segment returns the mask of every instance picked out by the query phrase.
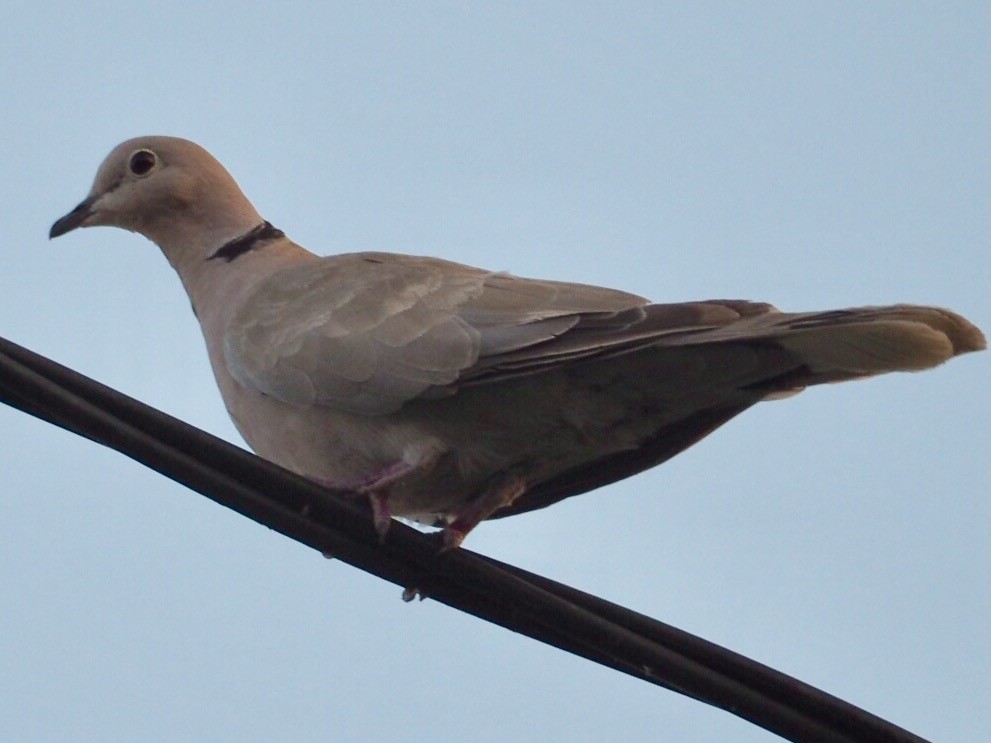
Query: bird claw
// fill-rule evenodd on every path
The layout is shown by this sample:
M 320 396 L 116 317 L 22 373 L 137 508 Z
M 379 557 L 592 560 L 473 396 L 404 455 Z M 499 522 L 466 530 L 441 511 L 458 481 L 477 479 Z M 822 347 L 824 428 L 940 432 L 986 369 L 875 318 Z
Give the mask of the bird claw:
M 374 528 L 378 535 L 380 543 L 384 543 L 392 521 L 388 503 L 388 492 L 369 492 L 368 496 L 372 511 Z
M 511 505 L 526 489 L 526 482 L 522 475 L 514 472 L 493 479 L 482 494 L 464 506 L 443 529 L 440 536 L 441 546 L 439 552 L 443 553 L 459 547 L 468 534 L 479 524 L 501 508 Z M 392 521 L 389 505 L 390 486 L 420 467 L 403 461 L 398 461 L 361 480 L 348 485 L 347 489 L 367 496 L 371 507 L 374 527 L 379 537 L 380 543 L 384 543 Z
M 378 535 L 380 543 L 384 541 L 391 525 L 391 514 L 388 503 L 389 492 L 390 486 L 413 471 L 417 467 L 404 461 L 398 461 L 362 479 L 343 486 L 337 483 L 323 482 L 329 486 L 342 488 L 368 497 L 372 512 L 374 528 Z
M 525 479 L 517 473 L 510 473 L 491 482 L 484 492 L 477 498 L 466 505 L 442 531 L 440 552 L 445 552 L 459 547 L 468 534 L 479 524 L 501 508 L 511 505 L 526 489 Z
M 452 526 L 446 526 L 441 533 L 441 547 L 439 551 L 441 553 L 458 548 L 467 535 L 470 528 L 466 531 Z

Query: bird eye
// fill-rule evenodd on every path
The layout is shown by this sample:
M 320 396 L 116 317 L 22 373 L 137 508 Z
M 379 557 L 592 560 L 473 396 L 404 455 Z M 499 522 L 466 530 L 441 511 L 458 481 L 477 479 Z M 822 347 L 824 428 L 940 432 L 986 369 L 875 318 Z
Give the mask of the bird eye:
M 157 163 L 157 158 L 155 154 L 148 150 L 139 150 L 132 154 L 129 163 L 129 168 L 132 173 L 137 176 L 142 176 L 146 175 L 154 168 Z

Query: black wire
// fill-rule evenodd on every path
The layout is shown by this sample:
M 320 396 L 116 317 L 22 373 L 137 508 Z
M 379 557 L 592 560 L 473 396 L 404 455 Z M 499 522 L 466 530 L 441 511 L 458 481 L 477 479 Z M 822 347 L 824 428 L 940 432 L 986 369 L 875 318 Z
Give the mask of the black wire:
M 395 522 L 381 545 L 367 509 L 340 493 L 330 491 L 0 337 L 0 399 L 10 405 L 114 449 L 232 509 L 291 538 L 405 588 L 556 647 L 728 711 L 792 741 L 863 741 L 920 742 L 925 740 L 826 693 L 712 643 L 589 594 L 462 549 L 437 555 L 438 540 Z

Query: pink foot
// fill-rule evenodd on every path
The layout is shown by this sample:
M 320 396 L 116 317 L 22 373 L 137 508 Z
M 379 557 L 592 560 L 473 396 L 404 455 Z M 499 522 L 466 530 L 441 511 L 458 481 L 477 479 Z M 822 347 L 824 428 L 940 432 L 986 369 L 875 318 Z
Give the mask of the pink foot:
M 450 525 L 442 529 L 441 536 L 441 552 L 445 552 L 459 547 L 467 535 L 468 531 L 463 531 Z
M 372 511 L 374 528 L 383 542 L 391 524 L 391 517 L 388 501 L 390 486 L 417 468 L 403 461 L 399 461 L 380 470 L 358 481 L 344 484 L 328 482 L 323 482 L 328 486 L 355 492 L 361 494 L 367 495 Z
M 379 542 L 383 544 L 391 524 L 391 516 L 388 502 L 390 486 L 411 472 L 415 468 L 405 462 L 401 461 L 393 464 L 357 483 L 353 487 L 358 492 L 367 494 L 372 510 L 374 527 L 379 536 Z
M 391 517 L 388 502 L 388 492 L 370 492 L 368 496 L 372 511 L 374 527 L 379 536 L 380 543 L 384 542 L 391 524 Z
M 526 483 L 521 475 L 513 473 L 495 479 L 479 497 L 467 504 L 443 530 L 441 537 L 442 544 L 441 551 L 447 551 L 458 547 L 469 533 L 480 523 L 499 509 L 513 503 L 526 489 Z
M 432 454 L 422 457 L 415 465 L 402 460 L 395 462 L 356 481 L 344 484 L 325 481 L 325 485 L 351 491 L 368 496 L 373 515 L 373 524 L 381 540 L 383 542 L 391 524 L 391 514 L 388 502 L 391 486 L 415 471 L 423 472 L 430 469 L 436 461 L 437 455 Z

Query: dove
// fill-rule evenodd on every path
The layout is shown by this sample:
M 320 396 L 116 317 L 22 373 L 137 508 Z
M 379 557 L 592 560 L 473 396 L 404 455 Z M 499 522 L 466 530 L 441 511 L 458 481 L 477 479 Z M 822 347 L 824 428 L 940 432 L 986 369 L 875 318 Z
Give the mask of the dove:
M 453 549 L 482 521 L 541 508 L 662 464 L 757 402 L 794 395 L 808 386 L 932 368 L 959 354 L 986 348 L 982 331 L 958 314 L 935 307 L 900 305 L 788 313 L 760 301 L 718 300 L 662 304 L 612 288 L 518 277 L 435 258 L 365 251 L 322 257 L 298 245 L 260 215 L 225 168 L 201 146 L 178 137 L 150 136 L 128 140 L 112 150 L 99 168 L 88 197 L 51 227 L 51 239 L 81 227 L 114 226 L 139 233 L 157 244 L 179 276 L 201 326 L 212 369 L 226 408 L 243 438 L 257 454 L 317 482 L 368 498 L 375 527 L 383 537 L 394 515 L 442 527 L 442 546 Z

